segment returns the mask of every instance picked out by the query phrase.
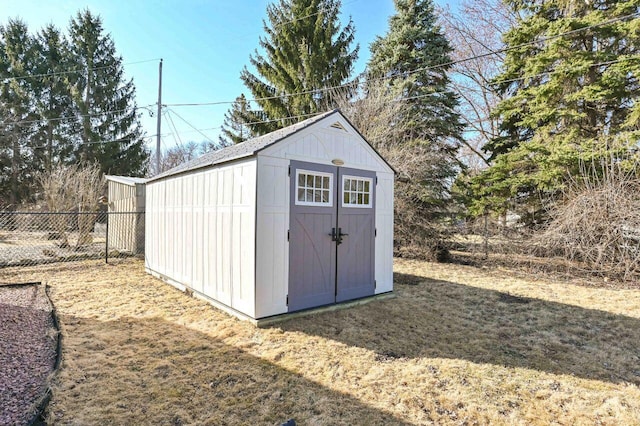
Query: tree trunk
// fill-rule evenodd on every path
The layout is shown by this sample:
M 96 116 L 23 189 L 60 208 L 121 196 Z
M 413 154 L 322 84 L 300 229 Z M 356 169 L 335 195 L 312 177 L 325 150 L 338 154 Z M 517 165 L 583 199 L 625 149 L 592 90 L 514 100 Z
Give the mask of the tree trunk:
M 81 151 L 81 161 L 88 164 L 92 159 L 90 155 L 91 132 L 90 121 L 91 103 L 90 105 L 91 99 L 90 95 L 93 82 L 93 73 L 91 60 L 88 61 L 87 80 L 87 86 L 85 90 L 85 97 L 84 101 L 85 111 L 84 117 L 82 117 L 83 127 L 83 147 Z
M 53 125 L 51 119 L 48 119 L 47 122 L 48 129 L 47 130 L 47 151 L 45 159 L 45 172 L 50 173 L 52 169 L 53 154 L 52 149 L 53 151 Z M 53 108 L 53 102 L 52 97 L 53 96 L 49 95 L 49 114 Z M 50 92 L 54 89 L 50 88 Z
M 10 185 L 11 189 L 10 194 L 10 204 L 14 209 L 19 201 L 18 185 L 20 165 L 20 148 L 19 137 L 14 133 L 12 136 L 13 143 L 12 144 L 11 174 L 11 178 Z

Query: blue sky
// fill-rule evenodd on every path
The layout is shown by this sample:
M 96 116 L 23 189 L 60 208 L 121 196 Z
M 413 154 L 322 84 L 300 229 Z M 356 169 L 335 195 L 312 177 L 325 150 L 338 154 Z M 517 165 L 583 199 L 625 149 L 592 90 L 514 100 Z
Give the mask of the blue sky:
M 86 1 L 66 0 L 51 1 L 43 0 L 0 0 L 0 23 L 4 24 L 8 18 L 21 18 L 34 33 L 49 22 L 66 31 L 70 19 L 78 10 L 87 8 L 102 17 L 104 29 L 110 33 L 123 60 L 127 76 L 133 77 L 137 90 L 137 100 L 139 107 L 157 102 L 158 68 L 159 58 L 163 58 L 163 104 L 200 103 L 232 101 L 241 93 L 250 94 L 239 79 L 240 72 L 249 61 L 249 56 L 257 47 L 268 0 L 169 0 L 165 1 L 133 0 Z M 207 137 L 217 142 L 220 128 L 229 103 L 215 106 L 183 107 L 170 107 L 179 138 L 169 120 L 163 119 L 162 132 L 163 148 L 193 140 L 200 142 Z M 343 0 L 341 19 L 346 22 L 351 15 L 356 29 L 356 42 L 360 44 L 360 57 L 355 67 L 355 73 L 363 72 L 369 56 L 369 45 L 377 35 L 384 35 L 388 28 L 388 18 L 394 13 L 393 0 Z M 147 135 L 156 135 L 156 120 L 145 112 L 141 121 Z M 149 146 L 155 145 L 155 139 L 149 138 Z M 203 129 L 201 134 L 192 128 Z

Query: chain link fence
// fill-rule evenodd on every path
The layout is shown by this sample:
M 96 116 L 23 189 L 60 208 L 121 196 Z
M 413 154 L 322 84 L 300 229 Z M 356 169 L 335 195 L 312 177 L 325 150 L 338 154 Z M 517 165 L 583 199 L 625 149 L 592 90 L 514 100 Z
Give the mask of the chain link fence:
M 34 265 L 48 263 L 102 258 L 107 262 L 112 258 L 139 256 L 144 255 L 144 212 L 24 212 L 0 211 L 0 267 Z

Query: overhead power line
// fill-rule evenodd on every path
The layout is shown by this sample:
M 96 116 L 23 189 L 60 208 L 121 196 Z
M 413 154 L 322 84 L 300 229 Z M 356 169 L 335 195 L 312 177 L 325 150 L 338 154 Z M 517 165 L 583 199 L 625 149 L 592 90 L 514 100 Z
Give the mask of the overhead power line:
M 35 74 L 11 77 L 6 77 L 2 79 L 2 82 L 6 84 L 10 81 L 17 80 L 52 76 L 76 73 L 85 71 L 87 68 L 79 68 L 77 69 L 73 69 L 48 73 Z M 320 14 L 328 10 L 325 6 L 316 12 L 297 18 L 277 23 L 277 26 L 280 26 L 300 21 Z M 150 59 L 131 62 L 121 64 L 122 66 L 139 64 L 159 61 L 162 58 L 153 58 L 155 59 Z M 97 70 L 111 68 L 118 66 L 117 64 L 99 67 L 94 67 L 93 70 Z M 351 4 L 360 0 L 354 0 L 344 4 Z
M 566 73 L 568 69 L 561 69 L 557 70 L 552 70 L 532 75 L 522 76 L 520 77 L 495 81 L 494 84 L 500 84 L 526 80 L 533 78 L 542 77 L 546 75 L 552 75 L 558 73 Z M 266 120 L 243 123 L 243 125 L 250 125 L 259 124 L 311 117 L 322 113 L 314 113 L 292 116 L 288 116 Z M 400 102 L 404 101 L 424 98 L 440 94 L 448 93 L 448 91 L 435 91 L 425 94 L 407 97 L 400 97 L 392 99 L 386 102 Z M 604 66 L 611 65 L 617 63 L 634 60 L 640 60 L 640 57 L 627 57 L 621 59 L 590 64 L 589 67 Z M 203 131 L 223 129 L 223 126 L 197 129 L 192 125 L 188 123 L 194 130 L 180 132 L 180 134 L 196 133 L 197 132 L 202 134 L 206 139 L 210 139 L 207 136 L 201 133 Z M 170 111 L 177 116 L 179 115 L 173 110 Z M 170 133 L 162 136 L 172 135 Z
M 41 122 L 71 121 L 76 120 L 80 118 L 91 118 L 96 117 L 133 110 L 136 112 L 140 109 L 146 109 L 156 104 L 150 104 L 148 105 L 132 108 L 128 108 L 113 110 L 109 110 L 88 114 L 75 114 L 71 116 L 65 117 L 61 117 L 45 118 L 25 120 L 9 121 L 4 121 L 0 122 L 0 126 L 8 125 L 29 124 L 33 124 Z
M 495 50 L 490 50 L 484 53 L 472 56 L 473 57 L 464 58 L 418 69 L 405 73 L 406 75 L 422 71 L 446 67 L 460 63 L 483 58 L 488 56 L 497 55 L 513 50 L 516 50 L 525 47 L 531 46 L 578 33 L 587 30 L 636 17 L 640 16 L 640 12 L 636 12 L 631 14 L 614 18 L 594 24 L 557 34 L 541 38 L 514 46 L 506 47 L 502 49 Z
M 84 117 L 95 117 L 105 115 L 112 113 L 124 112 L 129 109 L 123 109 L 119 110 L 111 110 L 93 114 L 76 115 L 68 117 L 45 118 L 30 120 L 10 121 L 0 122 L 0 125 L 33 124 L 38 122 L 57 121 L 73 120 Z M 568 69 L 556 69 L 535 74 L 495 81 L 492 84 L 496 85 L 515 82 L 559 73 L 566 73 Z M 222 126 L 198 129 L 181 116 L 175 110 L 167 108 L 175 104 L 163 104 L 162 106 L 184 122 L 194 130 L 180 133 L 181 134 L 221 129 Z M 417 99 L 448 93 L 448 91 L 434 91 L 425 94 L 408 97 L 399 97 L 391 100 L 388 102 L 398 102 Z M 303 114 L 305 115 L 287 116 L 268 120 L 243 123 L 245 125 L 259 124 L 293 119 L 309 117 L 317 114 Z M 620 59 L 590 64 L 589 67 L 605 66 L 627 61 L 640 60 L 640 57 L 630 56 Z M 137 106 L 136 110 L 143 109 L 147 110 L 157 104 L 154 103 L 143 106 Z M 174 124 L 174 133 L 163 133 L 161 136 L 169 136 L 178 133 Z M 208 140 L 215 143 L 207 135 L 201 134 Z M 344 85 L 340 87 L 346 87 L 349 85 Z M 157 137 L 156 133 L 153 137 Z
M 149 136 L 142 136 L 134 138 L 129 137 L 127 138 L 122 138 L 104 141 L 100 141 L 84 142 L 77 143 L 74 145 L 80 146 L 95 145 L 99 145 L 115 143 L 129 143 L 135 141 L 142 140 L 146 140 L 157 135 L 151 135 Z M 30 145 L 29 148 L 34 149 L 47 149 L 50 147 L 47 145 L 33 145 L 35 146 Z M 54 144 L 53 148 L 58 148 Z
M 173 133 L 172 134 L 178 146 L 182 148 L 184 146 L 180 137 L 180 133 L 178 132 L 174 122 L 169 112 L 169 110 L 165 110 L 165 113 L 162 115 L 168 119 L 170 125 L 173 129 Z
M 210 137 L 203 133 L 204 131 L 221 130 L 223 126 L 210 127 L 206 128 L 197 128 L 172 109 L 167 109 L 163 115 L 167 117 L 171 122 L 173 128 L 173 132 L 160 134 L 164 137 L 181 135 L 193 133 L 198 133 L 209 141 L 215 143 Z M 243 125 L 249 125 L 262 124 L 287 120 L 293 120 L 311 117 L 322 113 L 313 113 L 291 116 L 286 116 L 272 119 L 243 123 Z M 532 75 L 496 81 L 495 84 L 507 83 L 545 76 L 557 73 L 563 73 L 567 71 L 566 69 L 548 71 Z M 386 102 L 399 102 L 423 98 L 446 93 L 446 91 L 435 91 L 426 94 L 407 97 L 399 97 Z M 168 114 L 170 113 L 179 118 L 189 126 L 193 130 L 179 131 Z M 627 57 L 616 60 L 590 64 L 589 67 L 600 66 L 604 66 L 631 60 L 640 60 L 640 57 Z M 126 140 L 114 140 L 116 141 L 93 142 L 90 144 L 121 142 Z M 157 137 L 157 134 L 140 137 L 143 139 L 149 139 Z M 150 105 L 137 108 L 146 108 L 155 104 Z M 179 145 L 182 145 L 181 139 Z M 117 110 L 110 112 L 118 112 Z
M 174 115 L 179 118 L 185 123 L 197 132 L 201 134 L 204 138 L 215 145 L 217 145 L 218 144 L 190 123 L 180 115 L 174 111 L 172 110 L 168 110 Z
M 490 56 L 533 45 L 612 23 L 640 16 L 640 11 L 626 16 L 614 18 L 595 24 L 525 43 L 494 51 L 489 51 L 481 54 L 444 63 L 418 68 L 403 74 L 403 76 L 426 70 L 436 69 Z M 47 121 L 73 120 L 82 117 L 91 117 L 104 115 L 110 113 L 123 112 L 127 109 L 107 111 L 94 114 L 77 115 L 70 117 L 42 118 L 44 119 L 0 122 L 0 125 L 25 124 Z M 253 99 L 247 99 L 255 102 L 267 100 L 328 91 L 348 87 L 354 83 L 347 83 L 339 85 L 317 89 Z M 217 102 L 163 104 L 162 107 L 205 106 L 227 104 L 231 104 L 235 101 L 215 101 Z M 508 83 L 560 72 L 566 72 L 566 70 L 553 70 L 530 76 L 525 76 L 493 82 L 495 84 Z M 202 129 L 198 129 L 172 110 L 170 111 L 192 128 L 192 131 L 178 132 L 181 134 L 198 132 L 208 140 L 212 140 L 201 131 L 222 129 L 222 126 Z M 306 114 L 302 115 L 291 116 L 261 121 L 242 123 L 248 125 L 311 117 L 317 114 Z M 588 66 L 604 66 L 624 61 L 640 59 L 635 57 L 627 57 L 616 60 L 592 64 Z M 444 91 L 435 91 L 427 94 L 411 97 L 394 99 L 393 102 L 415 99 L 445 93 Z M 75 72 L 82 70 L 69 70 L 64 72 L 18 77 L 13 77 L 12 79 L 26 78 Z M 378 78 L 370 79 L 368 81 L 392 79 L 399 76 L 386 76 Z M 136 64 L 155 61 L 158 59 L 152 59 L 124 64 Z M 155 103 L 136 108 L 145 109 L 157 105 Z M 97 142 L 102 143 L 119 142 L 124 140 Z M 177 130 L 174 125 L 174 133 L 178 134 Z M 146 139 L 157 135 L 142 137 Z M 170 133 L 161 136 L 172 135 Z
M 490 50 L 484 53 L 439 64 L 422 67 L 406 72 L 401 75 L 397 75 L 369 78 L 368 81 L 380 81 L 403 77 L 420 72 L 438 69 L 494 55 L 498 55 L 506 52 L 541 43 L 574 34 L 591 29 L 617 22 L 640 16 L 640 12 L 636 12 L 631 14 L 611 19 L 598 23 L 568 31 L 554 35 L 541 38 L 536 40 L 497 50 Z M 318 89 L 312 89 L 303 91 L 250 99 L 247 99 L 248 102 L 259 102 L 268 100 L 279 99 L 302 95 L 326 92 L 327 91 L 348 87 L 353 83 L 347 83 L 339 85 L 326 87 Z M 180 103 L 166 104 L 166 106 L 175 107 L 210 106 L 232 104 L 236 101 L 214 101 L 212 102 L 188 103 Z
M 20 76 L 10 77 L 6 77 L 2 79 L 2 83 L 7 84 L 11 81 L 18 80 L 51 76 L 71 74 L 76 73 L 83 72 L 87 70 L 87 68 L 80 68 L 78 69 L 73 69 L 67 70 L 48 73 L 36 74 Z M 122 66 L 139 64 L 151 62 L 157 62 L 159 58 L 155 59 L 151 59 L 112 65 L 91 68 L 94 70 L 98 70 L 112 68 L 122 65 Z

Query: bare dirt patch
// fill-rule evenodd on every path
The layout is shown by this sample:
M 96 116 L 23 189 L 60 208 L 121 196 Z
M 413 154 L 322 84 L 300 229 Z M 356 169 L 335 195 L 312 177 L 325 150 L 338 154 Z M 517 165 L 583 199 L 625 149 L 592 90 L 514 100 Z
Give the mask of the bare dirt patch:
M 594 424 L 639 424 L 640 416 L 640 290 L 589 287 L 455 265 L 396 260 L 397 298 L 339 311 L 299 318 L 262 330 L 241 322 L 145 274 L 140 260 L 126 260 L 114 266 L 92 261 L 54 266 L 0 270 L 0 279 L 18 275 L 31 281 L 48 277 L 64 334 L 63 361 L 50 405 L 49 420 L 57 424 L 279 424 L 292 417 L 300 424 Z

